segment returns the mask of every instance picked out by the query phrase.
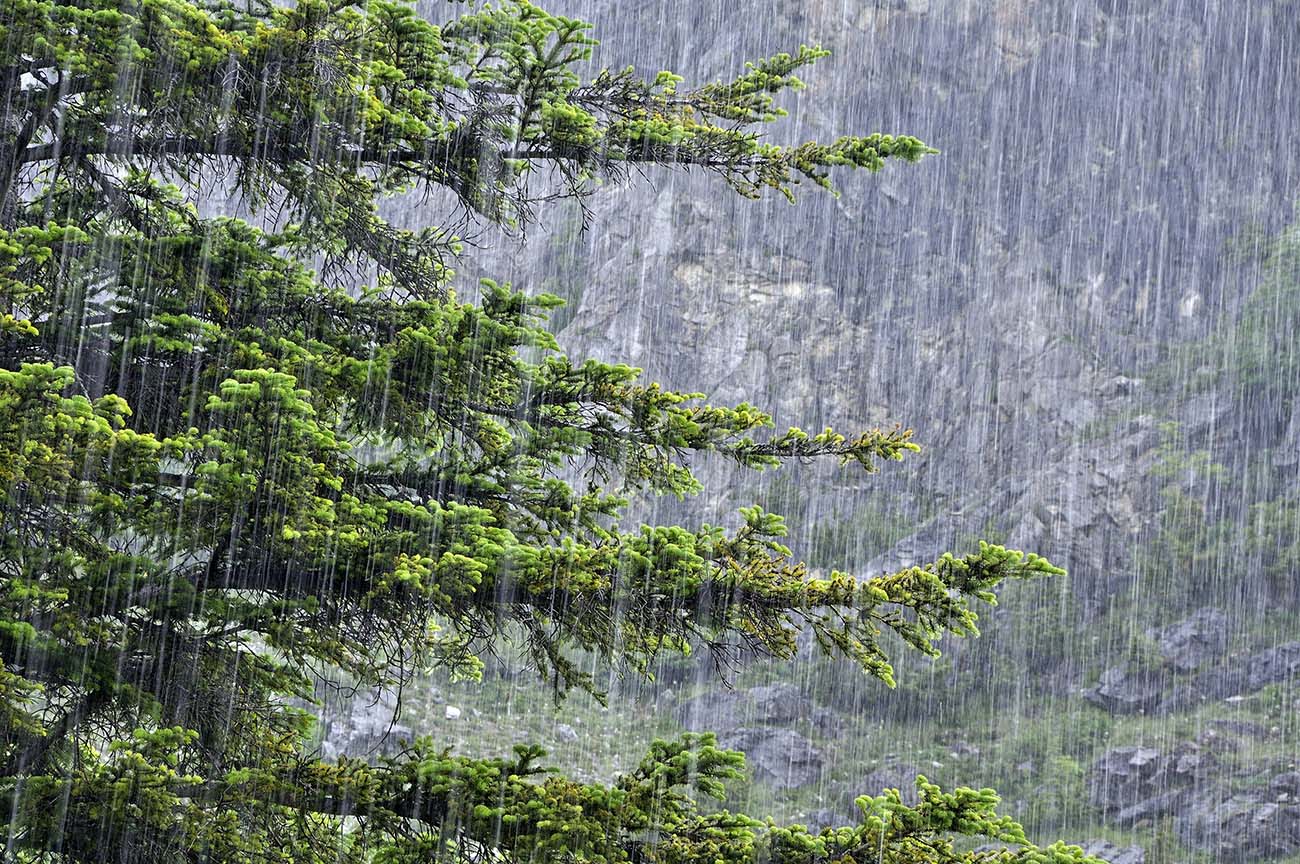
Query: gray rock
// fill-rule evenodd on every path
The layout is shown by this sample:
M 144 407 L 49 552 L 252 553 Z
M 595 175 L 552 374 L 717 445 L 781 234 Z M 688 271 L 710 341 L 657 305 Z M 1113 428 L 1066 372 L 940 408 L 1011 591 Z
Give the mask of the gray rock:
M 806 826 L 810 831 L 816 832 L 826 828 L 847 824 L 846 820 L 836 815 L 834 811 L 826 808 L 822 808 L 813 811 L 807 815 Z
M 1169 665 L 1180 671 L 1192 671 L 1221 657 L 1228 643 L 1229 631 L 1229 620 L 1225 613 L 1215 607 L 1205 607 L 1169 627 L 1149 631 L 1147 635 L 1158 643 L 1161 655 Z
M 745 725 L 787 724 L 807 715 L 810 706 L 798 688 L 790 683 L 756 687 L 743 691 L 721 689 L 710 691 L 682 703 L 675 712 L 678 720 L 687 729 L 694 732 L 709 731 L 724 732 Z
M 1225 424 L 1234 407 L 1231 400 L 1216 392 L 1200 393 L 1184 401 L 1180 406 L 1183 416 L 1183 431 L 1189 435 L 1215 429 Z
M 1108 750 L 1092 765 L 1085 778 L 1091 803 L 1102 811 L 1113 824 L 1128 826 L 1168 815 L 1179 816 L 1186 812 L 1196 798 L 1213 795 L 1226 798 L 1224 760 L 1237 748 L 1234 740 L 1210 730 L 1195 741 L 1184 741 L 1167 751 L 1138 746 L 1119 747 Z
M 1225 864 L 1254 864 L 1266 859 L 1286 857 L 1300 851 L 1300 804 L 1265 801 L 1251 794 L 1212 794 L 1200 799 L 1184 810 L 1176 824 L 1179 839 L 1188 846 L 1206 851 Z
M 1166 815 L 1179 813 L 1184 809 L 1190 797 L 1189 789 L 1174 789 L 1148 798 L 1144 798 L 1131 805 L 1120 810 L 1110 817 L 1110 821 L 1119 826 L 1130 827 L 1142 822 L 1154 820 Z
M 1166 777 L 1163 769 L 1165 762 L 1160 751 L 1153 748 L 1130 746 L 1108 749 L 1092 766 L 1086 778 L 1091 804 L 1112 815 L 1164 794 Z
M 1194 686 L 1198 692 L 1211 699 L 1226 699 L 1231 697 L 1249 695 L 1271 684 L 1300 680 L 1300 642 L 1288 642 L 1245 656 L 1237 656 L 1221 666 L 1204 669 L 1195 677 Z
M 676 719 L 690 732 L 723 731 L 735 729 L 740 721 L 744 700 L 741 693 L 731 690 L 714 690 L 688 700 L 680 704 L 675 712 Z
M 1120 714 L 1144 713 L 1152 710 L 1163 701 L 1168 678 L 1158 670 L 1144 669 L 1131 662 L 1106 670 L 1102 675 L 1098 685 L 1085 691 L 1085 698 L 1113 713 Z
M 1165 691 L 1161 700 L 1155 710 L 1155 714 L 1162 715 L 1193 710 L 1211 699 L 1209 695 L 1197 686 L 1197 682 L 1192 682 L 1173 680 Z
M 1144 864 L 1145 858 L 1144 848 L 1136 845 L 1125 847 L 1120 847 L 1105 840 L 1096 839 L 1086 841 L 1081 845 L 1086 855 L 1100 859 L 1111 864 Z
M 562 723 L 555 727 L 556 736 L 561 742 L 572 743 L 579 740 L 579 734 L 571 725 Z
M 1249 689 L 1248 676 L 1244 659 L 1240 658 L 1234 658 L 1220 667 L 1211 667 L 1200 671 L 1195 678 L 1191 689 L 1202 698 L 1215 700 L 1219 700 L 1246 693 Z
M 1252 691 L 1260 689 L 1270 684 L 1292 681 L 1300 677 L 1300 642 L 1285 643 L 1251 656 L 1246 660 L 1247 684 Z
M 1300 772 L 1291 771 L 1275 775 L 1270 781 L 1269 788 L 1271 793 L 1275 796 L 1284 796 L 1293 801 L 1300 800 Z
M 1100 388 L 1100 393 L 1107 397 L 1124 397 L 1133 395 L 1141 388 L 1144 382 L 1141 380 L 1122 375 L 1116 375 L 1103 382 Z
M 1297 465 L 1300 461 L 1300 401 L 1293 404 L 1283 446 L 1279 446 L 1273 451 L 1272 460 L 1273 464 L 1278 467 L 1288 467 Z
M 749 690 L 748 695 L 753 707 L 752 716 L 753 722 L 775 724 L 788 723 L 806 715 L 807 703 L 798 687 L 791 684 L 783 683 L 773 685 L 756 687 Z
M 1261 739 L 1268 735 L 1268 729 L 1260 724 L 1243 720 L 1220 718 L 1209 720 L 1208 725 L 1214 729 L 1233 736 Z
M 818 708 L 812 714 L 811 721 L 816 733 L 825 738 L 832 739 L 838 738 L 843 732 L 844 725 L 840 715 L 830 709 Z
M 876 797 L 886 789 L 898 789 L 904 802 L 910 804 L 918 803 L 919 796 L 915 786 L 916 778 L 924 772 L 916 766 L 905 763 L 899 763 L 878 768 L 865 775 L 858 785 L 858 793 Z
M 385 691 L 372 698 L 360 697 L 351 699 L 325 714 L 321 747 L 322 758 L 332 760 L 344 755 L 362 758 L 372 758 L 397 752 L 406 743 L 414 738 L 413 730 L 408 726 L 396 722 L 397 702 L 394 695 Z
M 801 787 L 820 780 L 823 772 L 823 757 L 819 749 L 807 738 L 792 730 L 766 727 L 747 727 L 734 730 L 721 737 L 720 742 L 726 747 L 744 752 L 748 770 L 753 778 L 776 789 L 783 789 Z

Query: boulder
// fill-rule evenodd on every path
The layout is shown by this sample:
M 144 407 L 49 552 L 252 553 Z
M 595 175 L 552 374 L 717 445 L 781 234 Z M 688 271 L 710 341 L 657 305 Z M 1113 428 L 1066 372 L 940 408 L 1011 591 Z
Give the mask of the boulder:
M 1182 788 L 1175 788 L 1163 793 L 1144 798 L 1120 810 L 1112 816 L 1110 821 L 1119 826 L 1130 827 L 1145 821 L 1152 821 L 1169 814 L 1175 814 L 1183 810 L 1189 799 L 1189 790 Z
M 1210 699 L 1224 699 L 1251 694 L 1271 684 L 1300 681 L 1300 642 L 1288 642 L 1247 655 L 1234 657 L 1231 662 L 1201 670 L 1194 680 L 1194 687 L 1197 692 Z
M 328 705 L 322 728 L 321 756 L 328 761 L 343 755 L 368 758 L 395 753 L 415 737 L 411 727 L 396 722 L 398 704 L 394 695 L 384 690 L 373 698 L 359 697 L 350 699 L 338 706 Z
M 820 751 L 809 739 L 790 729 L 763 727 L 745 727 L 728 732 L 719 739 L 724 747 L 744 752 L 749 773 L 756 780 L 776 789 L 796 788 L 821 780 L 823 771 L 823 757 Z
M 1163 761 L 1159 750 L 1138 746 L 1110 748 L 1091 767 L 1087 779 L 1090 800 L 1093 805 L 1109 813 L 1117 812 L 1160 794 L 1159 783 Z
M 682 703 L 675 712 L 678 720 L 688 731 L 728 731 L 744 726 L 790 723 L 806 715 L 809 705 L 797 686 L 783 683 L 756 687 L 744 691 L 724 689 L 712 690 Z
M 763 724 L 780 724 L 792 722 L 806 715 L 806 701 L 797 686 L 786 683 L 755 687 L 747 691 L 752 708 L 751 718 L 753 722 Z
M 1144 713 L 1152 710 L 1163 701 L 1168 683 L 1167 676 L 1158 670 L 1146 669 L 1131 662 L 1105 670 L 1099 682 L 1095 687 L 1085 690 L 1084 695 L 1086 699 L 1114 714 L 1129 714 Z
M 1144 864 L 1145 858 L 1144 849 L 1136 845 L 1125 847 L 1120 847 L 1106 840 L 1095 839 L 1086 841 L 1081 845 L 1086 855 L 1099 859 L 1110 864 Z
M 1300 642 L 1285 643 L 1250 656 L 1246 661 L 1247 684 L 1252 692 L 1272 684 L 1293 681 L 1300 677 Z
M 1226 797 L 1229 793 L 1218 785 L 1226 773 L 1222 767 L 1236 748 L 1236 741 L 1208 729 L 1198 740 L 1181 742 L 1167 752 L 1140 746 L 1117 747 L 1106 751 L 1093 765 L 1085 778 L 1091 803 L 1107 815 L 1109 822 L 1127 827 L 1166 815 L 1180 815 L 1188 809 L 1194 797 L 1210 795 Z
M 812 725 L 817 734 L 827 739 L 835 739 L 841 736 L 844 730 L 844 724 L 839 714 L 829 709 L 819 708 L 812 713 L 811 719 Z
M 1269 788 L 1270 792 L 1277 801 L 1292 802 L 1300 802 L 1300 771 L 1289 771 L 1275 775 L 1270 781 Z
M 1248 676 L 1244 658 L 1234 658 L 1229 662 L 1219 666 L 1212 666 L 1201 670 L 1194 678 L 1191 689 L 1198 698 L 1216 700 L 1225 699 L 1243 694 L 1249 691 Z M 1181 707 L 1190 707 L 1197 700 L 1189 698 L 1186 705 Z
M 1207 724 L 1210 728 L 1226 735 L 1233 736 L 1239 739 L 1243 738 L 1264 739 L 1269 733 L 1268 729 L 1261 724 L 1245 720 L 1221 718 L 1210 719 Z
M 806 826 L 810 831 L 818 832 L 826 828 L 837 827 L 848 824 L 854 820 L 847 820 L 836 815 L 833 810 L 826 808 L 820 808 L 809 813 L 806 818 Z
M 1184 742 L 1168 754 L 1142 745 L 1108 749 L 1094 764 L 1086 778 L 1091 803 L 1109 815 L 1116 824 L 1131 825 L 1142 820 L 1179 812 L 1191 790 L 1202 786 L 1206 778 L 1212 775 L 1217 764 L 1211 751 L 1194 742 Z
M 693 732 L 722 731 L 734 729 L 739 725 L 743 707 L 744 697 L 739 691 L 722 689 L 710 691 L 681 703 L 675 712 L 676 718 L 686 730 Z
M 1170 666 L 1180 671 L 1193 671 L 1221 657 L 1227 646 L 1229 634 L 1229 620 L 1225 613 L 1217 608 L 1206 607 L 1168 627 L 1148 631 L 1147 636 L 1157 642 L 1161 655 Z
M 887 789 L 892 788 L 900 790 L 902 801 L 908 804 L 917 804 L 919 797 L 915 784 L 917 776 L 925 773 L 919 768 L 906 762 L 879 767 L 865 775 L 858 785 L 857 794 L 877 796 Z
M 1251 864 L 1268 859 L 1288 857 L 1300 851 L 1300 804 L 1268 801 L 1255 794 L 1244 793 L 1225 795 L 1211 793 L 1199 799 L 1182 813 L 1176 825 L 1179 839 L 1187 846 L 1208 852 L 1218 861 L 1228 864 Z

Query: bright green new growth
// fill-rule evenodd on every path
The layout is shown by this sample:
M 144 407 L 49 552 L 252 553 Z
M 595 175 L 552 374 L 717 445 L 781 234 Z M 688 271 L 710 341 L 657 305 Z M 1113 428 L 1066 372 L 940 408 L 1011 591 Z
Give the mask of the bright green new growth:
M 313 720 L 290 700 L 310 698 L 316 676 L 341 671 L 365 685 L 394 684 L 411 670 L 441 665 L 473 675 L 478 653 L 505 639 L 522 640 L 539 671 L 562 687 L 594 687 L 573 659 L 583 649 L 642 673 L 661 651 L 746 649 L 789 658 L 801 629 L 877 678 L 892 682 L 885 632 L 928 654 L 941 634 L 975 635 L 972 599 L 990 602 L 999 581 L 1061 572 L 1040 558 L 996 547 L 861 581 L 839 573 L 813 580 L 782 544 L 782 519 L 750 507 L 737 528 L 617 527 L 627 496 L 642 491 L 683 495 L 700 489 L 688 459 L 712 453 L 758 471 L 790 459 L 832 458 L 870 470 L 917 449 L 906 430 L 773 434 L 767 414 L 645 384 L 636 368 L 564 358 L 543 325 L 556 302 L 485 281 L 474 303 L 455 298 L 447 265 L 458 243 L 444 228 L 404 229 L 380 219 L 377 199 L 408 190 L 449 189 L 463 205 L 497 223 L 527 219 L 539 201 L 591 192 L 591 180 L 635 162 L 706 167 L 744 195 L 827 181 L 832 167 L 879 168 L 886 157 L 913 161 L 932 151 L 913 138 L 874 135 L 790 148 L 764 143 L 757 127 L 781 114 L 774 97 L 801 84 L 793 73 L 826 53 L 808 48 L 753 65 L 736 81 L 686 91 L 670 72 L 645 83 L 631 69 L 582 82 L 575 67 L 591 54 L 587 26 L 518 1 L 479 10 L 438 28 L 401 3 L 260 5 L 143 0 L 0 0 L 0 71 L 7 96 L 0 142 L 0 792 L 12 816 L 6 845 L 18 861 L 405 862 L 494 856 L 515 861 L 1080 861 L 1077 849 L 953 853 L 948 837 L 971 834 L 1024 845 L 1021 829 L 993 812 L 993 793 L 922 786 L 922 804 L 909 808 L 894 794 L 860 800 L 861 824 L 814 834 L 702 808 L 743 765 L 706 736 L 655 744 L 638 770 L 607 787 L 578 784 L 538 769 L 535 748 L 501 761 L 454 758 L 426 739 L 380 762 L 322 762 L 305 748 Z M 202 214 L 186 196 L 221 179 L 276 222 L 274 229 Z

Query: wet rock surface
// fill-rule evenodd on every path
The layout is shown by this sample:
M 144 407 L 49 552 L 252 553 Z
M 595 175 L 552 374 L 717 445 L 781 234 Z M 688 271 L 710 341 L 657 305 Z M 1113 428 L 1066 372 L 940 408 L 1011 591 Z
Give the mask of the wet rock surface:
M 396 721 L 395 715 L 399 707 L 396 697 L 388 692 L 383 692 L 372 698 L 361 696 L 339 700 L 332 705 L 327 701 L 322 730 L 321 757 L 328 761 L 345 754 L 354 757 L 369 758 L 396 753 L 415 737 L 411 727 Z
M 812 708 L 797 687 L 788 683 L 750 688 L 746 690 L 714 689 L 686 701 L 676 708 L 675 714 L 679 722 L 690 731 L 727 731 L 742 725 L 754 725 L 788 723 L 808 715 Z
M 1080 844 L 1087 855 L 1095 857 L 1110 864 L 1145 864 L 1145 853 L 1141 846 L 1134 846 L 1121 847 L 1106 840 L 1090 840 Z
M 1166 628 L 1148 630 L 1146 635 L 1156 643 L 1164 664 L 1130 661 L 1103 670 L 1096 683 L 1082 690 L 1085 699 L 1115 715 L 1152 714 L 1166 715 L 1189 710 L 1213 701 L 1240 702 L 1275 684 L 1291 689 L 1300 679 L 1300 642 L 1289 642 L 1226 654 L 1231 626 L 1223 611 L 1207 608 Z M 1232 731 L 1249 736 L 1251 723 L 1244 721 L 1246 726 Z
M 1300 850 L 1300 775 L 1291 771 L 1276 773 L 1266 785 L 1259 783 L 1259 764 L 1242 764 L 1236 757 L 1242 742 L 1236 737 L 1211 729 L 1194 741 L 1182 741 L 1167 751 L 1138 745 L 1108 749 L 1091 767 L 1086 778 L 1090 800 L 1115 825 L 1129 828 L 1172 818 L 1178 838 L 1188 848 L 1205 850 L 1223 862 L 1251 862 L 1290 855 Z
M 1158 643 L 1160 654 L 1169 665 L 1179 671 L 1191 671 L 1220 659 L 1228 643 L 1229 635 L 1229 618 L 1222 610 L 1215 608 L 1205 608 L 1169 627 L 1150 631 L 1147 636 Z
M 1195 800 L 1177 820 L 1179 837 L 1189 846 L 1209 851 L 1219 861 L 1241 864 L 1291 855 L 1300 850 L 1300 805 L 1267 800 L 1261 794 L 1236 794 L 1228 796 L 1210 795 Z
M 1161 800 L 1171 791 L 1168 787 L 1169 780 L 1168 761 L 1158 749 L 1148 747 L 1131 746 L 1111 749 L 1105 752 L 1092 767 L 1088 777 L 1088 790 L 1092 805 L 1111 814 L 1119 814 L 1153 801 Z
M 831 712 L 814 710 L 798 687 L 788 684 L 776 684 L 740 690 L 715 689 L 678 704 L 674 715 L 686 730 L 717 732 L 720 745 L 745 752 L 748 772 L 755 779 L 777 789 L 800 787 L 821 781 L 824 765 L 822 753 L 806 736 L 792 729 L 782 727 L 811 716 L 819 717 L 821 721 L 812 723 L 820 732 L 834 727 L 839 721 Z
M 866 774 L 857 785 L 861 794 L 877 796 L 887 789 L 898 789 L 904 803 L 914 804 L 920 799 L 916 787 L 916 778 L 925 773 L 920 767 L 906 763 L 892 763 L 875 769 Z
M 1143 713 L 1155 709 L 1161 702 L 1169 682 L 1167 676 L 1160 670 L 1141 667 L 1133 662 L 1110 668 L 1103 673 L 1097 685 L 1085 691 L 1084 696 L 1091 702 L 1114 713 L 1124 714 Z
M 719 741 L 722 746 L 745 752 L 747 768 L 752 777 L 778 790 L 804 786 L 819 782 L 823 777 L 824 761 L 822 753 L 809 739 L 790 729 L 763 727 L 742 727 L 721 735 Z
M 1300 641 L 1285 643 L 1252 655 L 1246 662 L 1246 682 L 1251 691 L 1260 689 L 1271 684 L 1294 683 L 1300 679 Z

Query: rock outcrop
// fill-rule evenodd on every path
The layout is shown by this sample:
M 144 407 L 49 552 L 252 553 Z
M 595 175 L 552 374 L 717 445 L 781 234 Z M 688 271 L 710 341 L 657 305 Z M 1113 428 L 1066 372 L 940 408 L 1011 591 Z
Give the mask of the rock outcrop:
M 1184 741 L 1167 750 L 1138 746 L 1113 748 L 1105 752 L 1090 769 L 1087 779 L 1090 800 L 1112 823 L 1124 828 L 1153 823 L 1164 818 L 1172 819 L 1179 840 L 1189 848 L 1205 850 L 1219 861 L 1241 864 L 1294 854 L 1300 849 L 1300 776 L 1293 771 L 1277 772 L 1263 788 L 1256 782 L 1262 767 L 1239 759 L 1240 740 L 1210 729 L 1193 741 Z
M 1181 577 L 1182 560 L 1157 573 L 1138 559 L 1165 506 L 1157 475 L 1165 420 L 1238 474 L 1245 453 L 1264 452 L 1282 487 L 1300 473 L 1300 400 L 1247 406 L 1213 368 L 1183 367 L 1181 350 L 1230 326 L 1259 279 L 1258 268 L 1238 252 L 1289 221 L 1300 174 L 1300 116 L 1286 82 L 1300 80 L 1293 1 L 1075 0 L 1065 3 L 781 0 L 767 5 L 762 28 L 735 28 L 730 4 L 547 1 L 548 9 L 596 20 L 600 64 L 672 68 L 704 82 L 741 70 L 740 61 L 817 40 L 837 51 L 832 62 L 805 75 L 810 88 L 772 138 L 793 141 L 875 129 L 916 134 L 944 151 L 941 156 L 867 177 L 841 178 L 842 198 L 803 194 L 795 222 L 783 201 L 740 202 L 705 178 L 664 173 L 592 198 L 596 231 L 584 232 L 578 211 L 532 230 L 528 256 L 504 242 L 463 267 L 568 299 L 555 330 L 570 354 L 631 362 L 656 380 L 722 401 L 750 401 L 803 428 L 914 425 L 925 453 L 871 478 L 795 465 L 785 498 L 796 554 L 809 552 L 808 535 L 842 523 L 848 539 L 814 551 L 867 575 L 920 563 L 983 536 L 1042 553 L 1069 570 L 1070 626 L 1090 627 L 1121 601 L 1159 607 Z M 1245 722 L 1237 727 L 1207 725 L 1196 737 L 1106 750 L 1087 770 L 1088 799 L 1108 823 L 1127 826 L 1173 819 L 1180 842 L 1228 861 L 1257 860 L 1293 849 L 1294 770 L 1284 764 L 1257 764 L 1242 754 L 1273 733 Z M 1182 620 L 1150 630 L 1150 655 L 1129 662 L 1119 649 L 1087 669 L 1066 658 L 1022 688 L 1075 698 L 1087 684 L 1091 703 L 1113 716 L 1167 715 L 1268 692 L 1294 704 L 1300 641 L 1247 641 L 1243 624 L 1270 599 L 1261 593 L 1246 605 L 1167 613 Z M 766 782 L 793 786 L 816 782 L 826 767 L 839 721 L 809 704 L 797 687 L 705 692 L 677 709 L 682 726 L 723 733 Z M 700 463 L 709 493 L 693 501 L 644 503 L 651 517 L 718 522 L 771 490 L 720 465 Z M 852 784 L 857 793 L 895 786 L 910 795 L 917 768 L 899 760 Z M 1115 864 L 1140 864 L 1143 852 L 1099 843 L 1097 854 Z M 862 539 L 871 520 L 890 523 L 880 546 Z M 1105 633 L 1122 650 L 1134 640 Z M 1027 775 L 1043 764 L 1027 753 Z
M 794 788 L 817 782 L 823 777 L 824 761 L 821 751 L 803 734 L 782 726 L 817 713 L 798 688 L 789 684 L 777 684 L 741 690 L 720 689 L 708 691 L 679 705 L 675 715 L 686 730 L 717 732 L 721 746 L 745 752 L 749 773 L 755 779 L 777 789 Z M 822 711 L 822 724 L 831 723 L 834 719 Z
M 399 705 L 395 695 L 388 691 L 381 691 L 371 697 L 357 696 L 337 701 L 327 699 L 323 709 L 324 718 L 320 751 L 322 759 L 331 760 L 343 755 L 359 758 L 372 758 L 397 752 L 415 737 L 413 730 L 397 718 Z
M 1222 610 L 1215 608 L 1203 608 L 1192 615 L 1168 627 L 1149 631 L 1148 636 L 1158 643 L 1161 655 L 1172 668 L 1182 672 L 1193 671 L 1209 663 L 1220 660 L 1228 644 L 1230 626 L 1228 617 Z
M 811 706 L 796 686 L 789 684 L 777 684 L 742 690 L 720 689 L 711 690 L 680 704 L 675 711 L 678 720 L 687 730 L 699 732 L 725 732 L 743 725 L 762 725 L 788 723 L 811 713 Z
M 1144 713 L 1155 709 L 1163 701 L 1168 683 L 1168 676 L 1158 669 L 1145 668 L 1131 662 L 1105 670 L 1098 684 L 1084 692 L 1085 698 L 1112 713 L 1123 714 Z
M 1091 840 L 1080 844 L 1086 854 L 1111 864 L 1145 864 L 1145 851 L 1139 846 L 1120 847 L 1106 840 Z
M 753 778 L 777 790 L 806 786 L 822 780 L 825 765 L 822 752 L 806 737 L 790 729 L 766 727 L 742 727 L 721 735 L 719 741 L 722 746 L 745 752 L 748 771 Z

